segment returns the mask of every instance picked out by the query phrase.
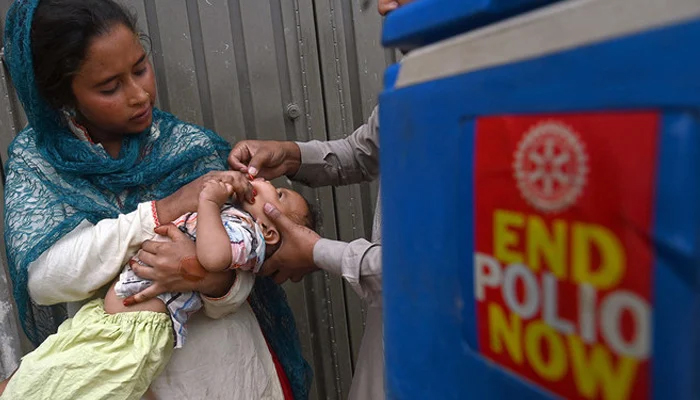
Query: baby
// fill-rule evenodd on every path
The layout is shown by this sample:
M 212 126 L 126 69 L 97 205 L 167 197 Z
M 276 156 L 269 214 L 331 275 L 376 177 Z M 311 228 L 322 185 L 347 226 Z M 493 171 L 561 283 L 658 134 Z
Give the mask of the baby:
M 116 283 L 112 286 L 104 299 L 93 300 L 82 307 L 74 317 L 63 323 L 56 334 L 51 336 L 34 351 L 23 358 L 21 365 L 10 380 L 0 398 L 5 399 L 31 399 L 47 393 L 45 387 L 38 391 L 47 374 L 57 374 L 69 372 L 57 387 L 51 388 L 52 399 L 99 398 L 122 399 L 140 399 L 151 383 L 167 364 L 173 349 L 181 347 L 185 343 L 187 319 L 203 306 L 199 293 L 168 293 L 133 307 L 125 307 L 121 298 L 130 296 L 150 286 L 151 282 L 137 277 L 127 265 Z M 246 280 L 251 283 L 246 285 L 234 284 L 232 289 L 241 292 L 231 294 L 246 299 L 252 289 L 253 275 L 259 271 L 265 259 L 279 247 L 281 239 L 279 231 L 263 211 L 264 204 L 270 203 L 296 222 L 314 229 L 315 219 L 306 200 L 299 193 L 283 188 L 276 188 L 269 182 L 260 179 L 251 182 L 257 194 L 254 204 L 232 205 L 233 186 L 214 180 L 205 182 L 199 198 L 197 212 L 184 215 L 172 222 L 195 241 L 197 258 L 205 271 L 186 271 L 195 279 L 207 271 L 236 270 L 236 281 Z M 106 386 L 117 387 L 119 392 L 102 393 Z M 89 358 L 89 362 L 73 362 Z M 168 240 L 161 236 L 153 240 Z M 131 262 L 141 262 L 136 256 Z M 118 385 L 104 385 L 118 381 Z
M 313 228 L 315 222 L 305 199 L 296 192 L 283 188 L 277 189 L 271 183 L 264 180 L 256 180 L 251 183 L 257 194 L 258 201 L 252 204 L 244 203 L 242 207 L 235 207 L 228 202 L 233 189 L 230 185 L 217 181 L 206 181 L 200 196 L 197 212 L 184 215 L 173 222 L 177 227 L 195 241 L 197 258 L 205 271 L 188 270 L 184 271 L 193 279 L 202 278 L 204 271 L 217 272 L 234 268 L 238 274 L 257 274 L 266 258 L 271 256 L 280 245 L 280 233 L 263 211 L 263 205 L 268 202 L 276 206 L 291 219 L 298 223 Z M 141 310 L 162 312 L 165 305 L 173 323 L 175 344 L 175 348 L 181 348 L 186 338 L 186 322 L 190 315 L 202 307 L 201 300 L 198 293 L 167 293 L 159 296 L 160 301 L 156 300 L 137 307 Z M 135 294 L 150 286 L 152 282 L 139 278 L 128 265 L 105 300 L 105 310 L 112 314 L 118 312 L 133 310 L 133 308 L 124 309 L 116 297 L 125 298 Z M 170 240 L 165 237 L 157 236 L 153 240 Z M 136 255 L 131 262 L 142 263 Z M 246 290 L 245 297 L 249 294 L 250 290 Z

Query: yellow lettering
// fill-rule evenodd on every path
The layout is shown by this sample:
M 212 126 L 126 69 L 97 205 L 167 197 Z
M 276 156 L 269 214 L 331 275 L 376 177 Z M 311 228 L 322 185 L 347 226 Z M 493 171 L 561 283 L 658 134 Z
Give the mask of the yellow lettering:
M 638 364 L 638 360 L 625 356 L 621 356 L 616 369 L 613 365 L 611 353 L 601 344 L 594 345 L 588 358 L 584 344 L 578 336 L 568 336 L 568 340 L 572 361 L 574 380 L 579 392 L 588 399 L 598 398 L 598 392 L 602 388 L 602 400 L 625 400 L 629 399 L 631 387 L 634 381 Z
M 490 345 L 492 350 L 497 353 L 502 354 L 504 349 L 504 344 L 511 359 L 518 364 L 522 364 L 523 360 L 523 353 L 520 340 L 522 329 L 522 322 L 519 316 L 514 313 L 509 313 L 510 321 L 507 320 L 503 309 L 498 303 L 491 303 L 488 307 L 488 315 L 490 339 Z
M 518 246 L 520 235 L 513 230 L 516 228 L 523 228 L 525 223 L 525 219 L 523 215 L 519 213 L 502 210 L 496 210 L 494 214 L 494 253 L 495 257 L 505 264 L 520 263 L 524 262 L 523 255 L 519 252 L 511 249 L 512 246 Z
M 573 225 L 572 256 L 572 270 L 573 280 L 578 283 L 587 283 L 599 289 L 608 289 L 616 285 L 621 279 L 624 273 L 625 255 L 621 244 L 615 235 L 609 230 L 601 226 L 581 223 L 577 223 Z M 600 257 L 600 265 L 596 268 L 592 265 L 591 256 L 594 247 L 598 249 Z
M 529 363 L 537 374 L 541 377 L 549 381 L 556 381 L 561 379 L 567 373 L 567 358 L 563 341 L 560 335 L 555 332 L 553 328 L 541 321 L 535 321 L 528 324 L 525 331 L 525 352 Z M 548 355 L 547 360 L 542 353 L 540 343 L 543 339 L 547 343 Z
M 539 271 L 541 266 L 541 260 L 544 259 L 549 268 L 557 278 L 562 279 L 566 278 L 566 240 L 567 226 L 565 221 L 561 220 L 554 220 L 552 236 L 542 218 L 535 216 L 529 216 L 527 224 L 527 262 L 529 267 L 535 271 Z

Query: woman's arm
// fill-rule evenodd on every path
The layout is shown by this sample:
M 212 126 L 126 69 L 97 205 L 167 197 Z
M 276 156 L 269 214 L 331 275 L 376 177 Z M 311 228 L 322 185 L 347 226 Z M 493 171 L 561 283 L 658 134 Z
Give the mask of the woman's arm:
M 136 253 L 142 242 L 153 237 L 156 224 L 154 217 L 155 208 L 152 202 L 139 204 L 136 211 L 111 219 L 105 219 L 93 225 L 85 221 L 58 241 L 28 266 L 28 288 L 32 299 L 39 304 L 46 305 L 83 300 L 92 296 L 97 290 L 111 282 L 128 260 Z
M 125 264 L 136 252 L 143 242 L 154 237 L 154 228 L 162 222 L 168 222 L 187 212 L 196 210 L 198 197 L 205 181 L 211 179 L 221 180 L 232 184 L 239 195 L 245 198 L 252 195 L 252 188 L 246 180 L 239 177 L 240 173 L 231 173 L 223 171 L 213 171 L 182 187 L 173 194 L 159 201 L 140 204 L 136 211 L 111 219 L 105 219 L 94 225 L 86 221 L 60 239 L 28 266 L 28 286 L 29 292 L 34 301 L 44 305 L 83 300 L 92 296 L 97 290 L 111 282 Z M 230 285 L 222 289 L 220 280 L 207 279 L 209 294 L 226 293 Z M 172 267 L 177 268 L 180 259 Z
M 221 297 L 215 298 L 202 295 L 205 313 L 209 318 L 218 319 L 235 312 L 246 302 L 253 288 L 255 281 L 255 277 L 251 272 L 245 271 L 236 271 L 236 276 L 235 281 L 228 293 Z

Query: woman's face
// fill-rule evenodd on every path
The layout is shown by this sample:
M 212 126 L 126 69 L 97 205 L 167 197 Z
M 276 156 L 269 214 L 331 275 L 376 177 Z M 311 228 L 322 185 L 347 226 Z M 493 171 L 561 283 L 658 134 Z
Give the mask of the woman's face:
M 152 120 L 152 110 L 156 97 L 156 89 L 154 73 L 145 51 L 137 35 L 122 24 L 115 26 L 106 34 L 93 39 L 87 50 L 86 57 L 73 80 L 72 87 L 78 113 L 78 122 L 85 125 L 93 139 L 97 142 L 121 141 L 122 135 L 140 133 L 150 127 Z

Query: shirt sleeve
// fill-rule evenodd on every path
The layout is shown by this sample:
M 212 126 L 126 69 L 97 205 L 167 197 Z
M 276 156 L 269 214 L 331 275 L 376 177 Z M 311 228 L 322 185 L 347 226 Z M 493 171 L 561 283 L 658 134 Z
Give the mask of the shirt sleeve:
M 297 143 L 301 152 L 301 166 L 293 179 L 312 187 L 331 185 L 336 186 L 371 181 L 378 177 L 379 171 L 379 127 L 378 108 L 375 108 L 367 122 L 346 138 L 332 141 L 314 141 Z
M 84 221 L 73 230 L 64 236 L 28 266 L 28 290 L 33 300 L 41 305 L 47 305 L 84 300 L 93 296 L 95 292 L 112 281 L 126 263 L 138 250 L 144 241 L 153 238 L 156 225 L 153 206 L 151 202 L 139 204 L 136 211 L 111 219 L 105 219 L 95 224 Z
M 325 239 L 321 239 L 315 244 L 313 252 L 314 262 L 319 268 L 343 277 L 350 285 L 356 293 L 370 305 L 381 305 L 382 287 L 382 270 L 381 245 L 372 243 L 362 238 L 349 243 Z
M 205 314 L 209 317 L 215 319 L 219 319 L 235 312 L 246 302 L 253 288 L 255 279 L 254 275 L 248 271 L 238 270 L 236 273 L 236 279 L 233 285 L 229 291 L 225 296 L 218 298 L 214 298 L 202 295 Z

